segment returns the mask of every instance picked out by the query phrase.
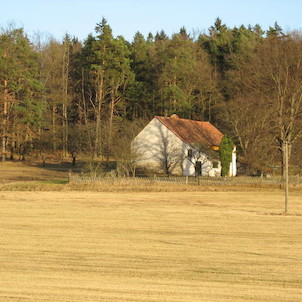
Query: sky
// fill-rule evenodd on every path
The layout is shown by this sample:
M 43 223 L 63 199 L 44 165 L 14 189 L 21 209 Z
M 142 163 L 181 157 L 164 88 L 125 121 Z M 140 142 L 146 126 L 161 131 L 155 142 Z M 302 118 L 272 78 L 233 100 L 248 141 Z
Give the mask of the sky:
M 42 36 L 52 36 L 60 41 L 66 33 L 79 38 L 82 42 L 90 33 L 94 34 L 95 25 L 104 17 L 112 28 L 114 36 L 123 35 L 130 43 L 138 30 L 146 37 L 150 31 L 154 34 L 162 30 L 170 36 L 184 26 L 189 34 L 207 32 L 208 28 L 214 24 L 216 18 L 218 17 L 229 27 L 244 25 L 246 26 L 259 24 L 265 31 L 276 22 L 286 31 L 302 29 L 302 0 L 194 0 L 72 0 L 0 0 L 0 27 L 5 28 L 12 22 L 16 28 L 23 27 L 29 37 L 33 37 L 38 33 Z

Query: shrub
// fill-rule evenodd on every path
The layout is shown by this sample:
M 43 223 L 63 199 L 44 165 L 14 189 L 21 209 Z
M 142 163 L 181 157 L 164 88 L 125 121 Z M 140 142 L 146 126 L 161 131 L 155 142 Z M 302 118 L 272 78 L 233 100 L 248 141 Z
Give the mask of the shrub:
M 222 168 L 221 169 L 221 176 L 228 176 L 229 174 L 230 164 L 232 160 L 232 154 L 234 146 L 234 144 L 231 138 L 226 135 L 222 138 L 219 150 L 220 159 Z

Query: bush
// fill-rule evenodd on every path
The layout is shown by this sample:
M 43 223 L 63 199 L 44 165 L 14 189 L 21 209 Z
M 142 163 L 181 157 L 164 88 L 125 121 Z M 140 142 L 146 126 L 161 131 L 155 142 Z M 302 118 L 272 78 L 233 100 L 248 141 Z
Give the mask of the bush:
M 232 154 L 234 146 L 234 144 L 231 138 L 226 135 L 222 138 L 219 150 L 220 159 L 222 168 L 221 169 L 221 176 L 228 176 L 229 174 L 230 164 L 232 160 Z

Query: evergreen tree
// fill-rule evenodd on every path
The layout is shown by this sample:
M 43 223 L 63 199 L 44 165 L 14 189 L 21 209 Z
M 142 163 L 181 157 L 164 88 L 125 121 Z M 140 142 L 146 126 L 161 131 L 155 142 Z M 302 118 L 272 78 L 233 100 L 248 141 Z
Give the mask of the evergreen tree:
M 130 66 L 130 52 L 129 47 L 124 38 L 120 36 L 115 39 L 112 35 L 112 31 L 104 17 L 100 24 L 99 22 L 95 28 L 97 34 L 96 38 L 89 36 L 84 45 L 81 58 L 82 70 L 82 80 L 81 87 L 83 98 L 83 107 L 85 107 L 86 123 L 89 119 L 94 125 L 94 131 L 89 135 L 93 139 L 92 143 L 95 156 L 102 154 L 109 156 L 113 134 L 114 122 L 115 116 L 125 115 L 125 93 L 126 87 L 133 79 L 133 73 Z M 107 130 L 101 132 L 102 128 Z
M 151 42 L 147 42 L 144 37 L 140 32 L 137 32 L 134 37 L 133 43 L 131 45 L 131 68 L 135 75 L 135 79 L 132 83 L 127 91 L 127 116 L 131 119 L 135 117 L 141 117 L 148 114 L 148 104 L 151 98 L 149 77 L 150 79 L 150 70 L 149 53 L 148 49 Z
M 169 38 L 164 31 L 165 30 L 161 30 L 161 31 L 156 33 L 155 38 L 155 42 L 168 40 Z
M 154 42 L 154 37 L 152 33 L 150 32 L 147 37 L 147 42 L 150 42 L 148 43 L 153 42 Z
M 45 107 L 41 97 L 42 86 L 39 80 L 38 65 L 37 55 L 22 28 L 17 29 L 13 28 L 9 28 L 0 34 L 0 76 L 2 132 L 2 160 L 5 161 L 8 148 L 13 152 L 20 151 L 21 146 L 24 151 L 28 143 L 30 143 L 35 136 L 42 123 L 42 113 Z
M 221 164 L 221 176 L 228 176 L 229 174 L 230 169 L 230 165 L 232 161 L 232 153 L 234 148 L 234 144 L 231 138 L 226 135 L 224 135 L 221 141 L 219 149 L 219 152 Z
M 232 33 L 230 29 L 224 24 L 222 22 L 220 18 L 216 18 L 214 25 L 209 28 L 209 36 L 205 35 L 200 35 L 199 39 L 199 43 L 203 49 L 204 49 L 210 54 L 211 62 L 214 67 L 216 72 L 219 72 L 223 80 L 225 71 L 229 69 L 230 67 L 228 60 L 228 56 L 229 56 L 232 50 L 232 46 L 231 39 Z
M 181 27 L 179 33 L 179 37 L 183 40 L 191 39 L 190 38 L 190 36 L 187 32 L 187 31 L 185 27 Z
M 280 37 L 284 36 L 284 35 L 282 28 L 277 24 L 279 23 L 275 22 L 273 27 L 270 26 L 268 31 L 266 33 L 268 38 L 269 37 Z
M 214 85 L 212 85 L 212 69 L 208 62 L 207 56 L 203 50 L 198 48 L 192 40 L 183 37 L 181 34 L 175 34 L 172 39 L 166 42 L 164 47 L 159 55 L 161 68 L 158 80 L 161 102 L 162 100 L 164 114 L 169 115 L 176 113 L 188 118 L 198 118 L 207 119 L 206 113 L 208 108 L 207 104 L 214 89 Z

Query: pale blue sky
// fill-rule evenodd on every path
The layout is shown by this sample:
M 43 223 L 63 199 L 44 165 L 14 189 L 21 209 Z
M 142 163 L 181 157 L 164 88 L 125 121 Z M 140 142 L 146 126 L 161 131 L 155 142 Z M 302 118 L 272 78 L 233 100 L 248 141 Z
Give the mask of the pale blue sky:
M 265 30 L 276 22 L 286 31 L 296 29 L 302 29 L 302 0 L 257 0 L 251 1 L 237 0 L 130 0 L 12 0 L 0 0 L 0 26 L 5 28 L 9 22 L 14 21 L 16 27 L 23 27 L 30 36 L 35 32 L 48 33 L 60 40 L 66 32 L 84 41 L 89 33 L 94 33 L 95 24 L 101 21 L 102 17 L 106 18 L 113 31 L 114 36 L 123 35 L 128 41 L 132 41 L 134 34 L 139 31 L 146 36 L 150 31 L 154 34 L 162 29 L 169 35 L 178 32 L 181 27 L 185 26 L 188 32 L 204 32 L 213 24 L 216 18 L 220 17 L 227 26 L 231 27 L 235 26 L 260 24 Z

